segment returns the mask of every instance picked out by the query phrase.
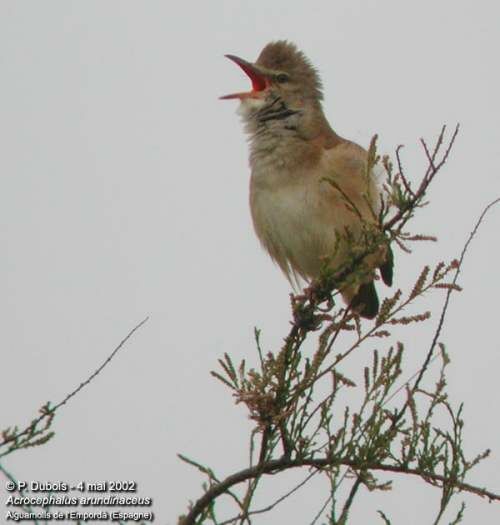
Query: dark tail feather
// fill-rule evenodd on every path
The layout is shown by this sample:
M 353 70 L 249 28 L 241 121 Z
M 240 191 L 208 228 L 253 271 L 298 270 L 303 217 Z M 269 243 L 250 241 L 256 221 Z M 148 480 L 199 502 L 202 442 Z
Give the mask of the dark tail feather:
M 373 280 L 370 282 L 361 285 L 357 293 L 354 297 L 351 303 L 351 307 L 358 312 L 360 316 L 369 319 L 375 318 L 379 309 L 379 301 Z
M 388 247 L 386 260 L 379 268 L 383 281 L 387 286 L 391 286 L 393 281 L 393 269 L 394 259 L 392 249 Z

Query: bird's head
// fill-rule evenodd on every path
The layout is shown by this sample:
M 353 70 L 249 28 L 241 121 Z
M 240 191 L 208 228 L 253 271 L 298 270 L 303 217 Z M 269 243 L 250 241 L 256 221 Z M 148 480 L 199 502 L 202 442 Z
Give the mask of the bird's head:
M 236 93 L 220 97 L 224 99 L 239 99 L 241 103 L 241 111 L 246 118 L 254 118 L 262 122 L 273 120 L 285 120 L 302 113 L 310 107 L 319 107 L 322 96 L 321 82 L 316 71 L 302 52 L 293 44 L 286 41 L 277 41 L 269 44 L 262 50 L 256 62 L 252 63 L 233 55 L 225 55 L 236 64 L 245 72 L 252 82 L 252 90 Z

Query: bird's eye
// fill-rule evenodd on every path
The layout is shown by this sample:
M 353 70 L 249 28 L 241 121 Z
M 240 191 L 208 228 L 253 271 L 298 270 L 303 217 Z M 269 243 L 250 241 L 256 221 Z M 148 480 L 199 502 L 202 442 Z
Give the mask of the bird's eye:
M 289 77 L 288 75 L 284 73 L 281 73 L 277 75 L 276 79 L 278 83 L 285 83 L 289 81 Z

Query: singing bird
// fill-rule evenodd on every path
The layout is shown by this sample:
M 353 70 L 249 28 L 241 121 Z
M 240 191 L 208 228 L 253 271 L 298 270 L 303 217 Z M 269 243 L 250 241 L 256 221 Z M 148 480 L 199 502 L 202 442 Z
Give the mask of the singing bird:
M 376 215 L 380 206 L 380 194 L 375 175 L 367 170 L 368 152 L 361 146 L 338 135 L 329 125 L 322 108 L 322 84 L 317 72 L 303 53 L 293 44 L 287 41 L 276 41 L 266 45 L 254 64 L 233 55 L 225 55 L 240 67 L 252 81 L 251 91 L 225 95 L 221 99 L 239 99 L 239 109 L 250 143 L 250 205 L 254 228 L 261 243 L 293 285 L 301 279 L 309 282 L 318 277 L 326 263 L 334 270 L 347 261 L 347 235 L 360 237 L 366 223 L 376 225 Z M 351 283 L 341 290 L 344 300 L 362 316 L 370 319 L 376 317 L 379 307 L 379 301 L 373 280 L 378 267 L 385 284 L 392 285 L 392 255 L 389 249 L 383 249 L 365 258 L 371 270 L 358 282 Z

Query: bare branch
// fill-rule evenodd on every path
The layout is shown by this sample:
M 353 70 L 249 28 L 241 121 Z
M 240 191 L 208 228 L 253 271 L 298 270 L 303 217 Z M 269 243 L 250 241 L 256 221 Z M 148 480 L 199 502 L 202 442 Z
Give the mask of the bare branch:
M 54 406 L 50 408 L 47 403 L 45 410 L 42 410 L 42 414 L 34 420 L 23 430 L 10 435 L 0 442 L 0 448 L 23 436 L 30 434 L 42 421 L 54 416 L 57 410 L 61 408 L 91 382 L 110 362 L 135 333 L 138 330 L 148 321 L 149 317 L 146 317 L 132 329 L 128 333 L 105 360 L 89 377 L 70 393 L 61 401 Z
M 314 467 L 319 469 L 341 465 L 347 466 L 356 471 L 380 471 L 401 474 L 414 475 L 429 482 L 450 484 L 457 490 L 471 493 L 492 501 L 500 501 L 500 495 L 479 487 L 466 483 L 451 480 L 442 475 L 428 472 L 422 469 L 416 469 L 380 463 L 362 464 L 347 459 L 313 458 L 295 459 L 281 458 L 283 459 L 272 460 L 260 465 L 242 470 L 228 477 L 221 482 L 212 486 L 195 504 L 187 515 L 181 518 L 178 525 L 195 525 L 197 519 L 204 511 L 209 504 L 233 486 L 258 476 L 275 474 L 285 470 L 302 467 Z

